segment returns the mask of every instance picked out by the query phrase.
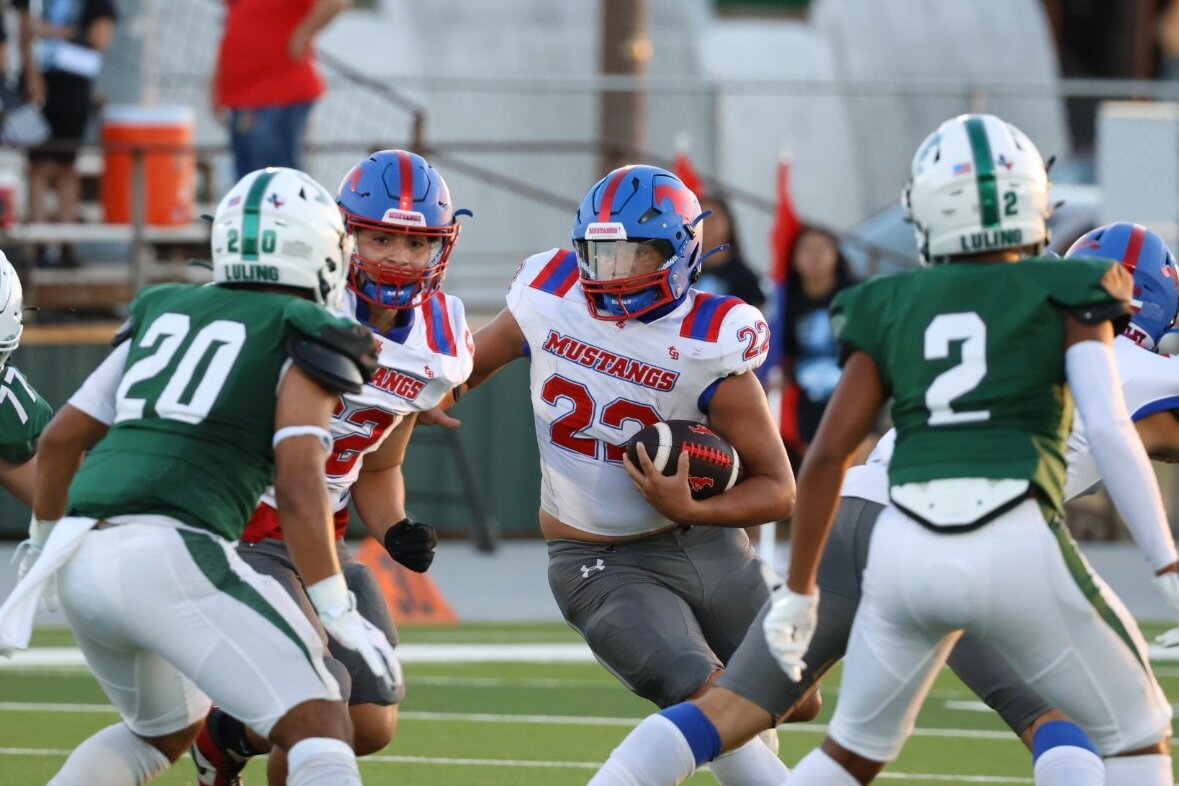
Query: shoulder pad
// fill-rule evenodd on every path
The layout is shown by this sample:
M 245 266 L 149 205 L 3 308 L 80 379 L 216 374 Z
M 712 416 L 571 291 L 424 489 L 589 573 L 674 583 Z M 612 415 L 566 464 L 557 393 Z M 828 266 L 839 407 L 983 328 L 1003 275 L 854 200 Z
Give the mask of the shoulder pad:
M 680 332 L 681 337 L 711 343 L 717 342 L 721 336 L 721 328 L 729 312 L 745 303 L 738 298 L 730 296 L 722 296 L 704 292 L 697 292 L 689 313 L 684 317 Z
M 327 325 L 321 331 L 317 339 L 301 333 L 294 333 L 289 340 L 287 349 L 292 360 L 297 366 L 330 391 L 338 393 L 357 393 L 372 377 L 378 367 L 376 344 L 370 331 L 359 325 L 349 328 Z
M 119 327 L 110 343 L 111 347 L 117 347 L 132 337 L 134 332 L 134 320 L 128 319 Z
M 1133 311 L 1129 304 L 1121 301 L 1115 301 L 1083 306 L 1070 309 L 1069 313 L 1076 319 L 1086 325 L 1095 325 L 1107 321 L 1112 321 L 1115 334 L 1119 334 L 1128 324 Z
M 547 255 L 541 254 L 535 255 L 526 260 L 517 272 L 517 279 L 531 288 L 559 297 L 564 297 L 579 279 L 579 269 L 576 253 L 565 249 L 557 249 L 552 253 Z

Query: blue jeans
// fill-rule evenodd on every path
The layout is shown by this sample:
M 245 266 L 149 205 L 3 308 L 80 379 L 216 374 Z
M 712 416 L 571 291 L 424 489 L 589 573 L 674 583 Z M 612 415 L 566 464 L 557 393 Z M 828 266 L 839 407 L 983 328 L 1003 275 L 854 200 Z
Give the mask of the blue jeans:
M 280 166 L 300 169 L 301 154 L 307 121 L 313 101 L 291 105 L 231 110 L 229 127 L 235 166 L 238 178 L 258 169 L 270 166 Z

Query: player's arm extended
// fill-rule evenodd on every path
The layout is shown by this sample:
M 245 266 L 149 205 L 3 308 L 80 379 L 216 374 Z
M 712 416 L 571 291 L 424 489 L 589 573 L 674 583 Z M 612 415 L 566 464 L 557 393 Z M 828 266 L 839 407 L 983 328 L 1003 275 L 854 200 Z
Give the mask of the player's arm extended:
M 17 464 L 0 459 L 0 485 L 15 497 L 23 504 L 31 508 L 33 506 L 34 490 L 35 486 L 37 457 L 35 455 L 27 461 Z
M 297 365 L 291 365 L 279 385 L 275 419 L 275 497 L 286 541 L 296 568 L 307 586 L 341 573 L 333 541 L 332 510 L 324 476 L 331 417 L 339 396 L 323 387 Z
M 1157 482 L 1146 452 L 1131 423 L 1120 384 L 1112 347 L 1112 327 L 1108 320 L 1088 325 L 1072 315 L 1066 315 L 1066 369 L 1069 382 L 1096 462 L 1107 490 L 1140 549 L 1156 573 L 1175 571 L 1177 556 L 1174 541 L 1168 525 Z
M 1171 463 L 1179 463 L 1179 410 L 1168 410 L 1154 413 L 1133 423 L 1149 457 L 1155 460 Z
M 54 417 L 39 437 L 33 507 L 35 518 L 44 521 L 55 521 L 65 515 L 68 489 L 82 461 L 84 454 L 98 442 L 109 430 L 107 424 L 90 416 L 72 404 L 66 404 Z
M 86 452 L 105 436 L 116 417 L 116 398 L 129 353 L 131 341 L 124 340 L 131 335 L 129 331 L 120 331 L 116 347 L 92 373 L 64 407 L 54 417 L 38 438 L 35 485 L 33 506 L 35 519 L 54 522 L 66 513 L 67 492 Z
M 386 549 L 392 558 L 409 569 L 419 573 L 427 571 L 434 560 L 437 536 L 433 526 L 408 518 L 405 505 L 405 487 L 402 469 L 406 450 L 417 415 L 410 415 L 402 420 L 376 451 L 365 456 L 358 479 L 352 490 L 352 498 L 361 517 L 368 529 Z
M 405 487 L 402 467 L 407 447 L 417 416 L 411 415 L 404 418 L 374 452 L 364 455 L 358 479 L 351 490 L 352 499 L 363 522 L 372 535 L 382 542 L 390 526 L 406 517 L 405 498 Z
M 706 523 L 736 526 L 747 526 L 790 517 L 794 506 L 796 491 L 794 474 L 770 410 L 766 396 L 754 373 L 748 372 L 725 378 L 717 387 L 709 406 L 709 424 L 733 445 L 746 471 L 744 480 L 722 494 L 703 500 L 692 501 L 689 493 L 685 499 L 691 501 L 693 513 L 690 522 L 680 518 L 672 519 L 686 523 Z
M 474 352 L 474 362 L 472 372 L 465 384 L 460 385 L 446 395 L 440 405 L 444 409 L 450 407 L 467 391 L 483 383 L 510 362 L 525 355 L 526 338 L 510 310 L 505 308 L 490 322 L 473 333 Z
M 795 593 L 810 595 L 815 593 L 817 569 L 834 517 L 845 472 L 855 450 L 870 432 L 887 395 L 876 365 L 871 356 L 862 351 L 855 351 L 848 358 L 837 386 L 826 408 L 814 439 L 809 448 L 798 479 L 799 488 L 793 518 L 791 537 L 791 559 L 787 587 Z

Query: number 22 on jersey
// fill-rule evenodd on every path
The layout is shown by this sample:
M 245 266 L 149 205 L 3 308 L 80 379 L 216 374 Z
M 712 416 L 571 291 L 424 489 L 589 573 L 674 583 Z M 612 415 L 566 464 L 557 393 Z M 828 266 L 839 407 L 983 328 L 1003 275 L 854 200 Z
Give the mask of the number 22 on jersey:
M 563 401 L 572 404 L 572 409 L 551 422 L 549 430 L 550 440 L 558 447 L 590 458 L 621 464 L 624 454 L 622 428 L 628 422 L 635 422 L 642 428 L 663 420 L 654 408 L 649 405 L 618 397 L 602 408 L 593 398 L 587 386 L 556 374 L 545 381 L 541 390 L 541 399 L 553 406 L 561 406 Z M 608 429 L 617 430 L 619 435 L 616 443 L 599 440 L 582 433 L 594 426 L 595 421 Z
M 168 312 L 155 319 L 139 339 L 138 348 L 151 351 L 126 369 L 116 394 L 116 423 L 143 418 L 147 404 L 151 403 L 157 417 L 193 424 L 199 423 L 208 416 L 245 342 L 247 329 L 242 323 L 228 320 L 216 320 L 203 327 L 190 338 L 191 320 L 187 314 Z M 182 348 L 180 358 L 170 373 L 164 374 Z M 134 386 L 138 395 L 130 395 Z

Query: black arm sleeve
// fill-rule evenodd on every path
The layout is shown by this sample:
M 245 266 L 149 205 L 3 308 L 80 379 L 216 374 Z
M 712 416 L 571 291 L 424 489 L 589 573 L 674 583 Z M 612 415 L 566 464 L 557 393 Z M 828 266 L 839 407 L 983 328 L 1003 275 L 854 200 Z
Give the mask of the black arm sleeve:
M 318 340 L 299 333 L 292 335 L 288 342 L 288 352 L 293 362 L 301 369 L 332 393 L 357 393 L 372 377 L 378 367 L 376 346 L 372 334 L 362 326 L 346 329 L 329 326 L 323 330 Z

